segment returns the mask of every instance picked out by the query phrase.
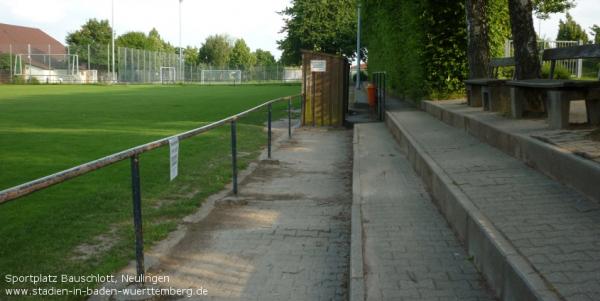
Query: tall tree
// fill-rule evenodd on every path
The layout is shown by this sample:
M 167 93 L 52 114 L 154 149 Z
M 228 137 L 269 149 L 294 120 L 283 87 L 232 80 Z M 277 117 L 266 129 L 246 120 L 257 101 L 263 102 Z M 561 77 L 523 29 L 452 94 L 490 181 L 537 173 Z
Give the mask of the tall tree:
M 148 38 L 145 33 L 141 32 L 128 32 L 118 37 L 115 42 L 118 47 L 125 47 L 137 49 L 148 49 Z
M 266 51 L 261 49 L 257 49 L 254 53 L 254 55 L 256 59 L 256 65 L 259 66 L 269 66 L 273 65 L 277 62 L 276 61 L 274 57 L 271 53 L 270 51 Z
M 159 33 L 158 32 L 154 27 L 149 33 L 148 35 L 147 50 L 165 52 L 175 53 L 176 49 L 169 43 L 163 40 Z
M 555 13 L 563 12 L 567 11 L 575 6 L 575 0 L 533 0 L 532 5 L 533 3 L 533 8 L 536 14 L 537 18 L 542 19 L 548 19 L 550 14 Z
M 93 68 L 106 68 L 108 59 L 107 51 L 111 41 L 112 29 L 109 24 L 108 20 L 89 19 L 79 30 L 69 33 L 66 38 L 67 44 L 70 48 L 70 52 L 79 54 L 81 63 L 86 63 L 88 56 L 88 49 L 90 49 L 90 55 L 91 59 L 90 64 Z
M 75 46 L 93 44 L 108 45 L 111 41 L 112 28 L 110 26 L 108 20 L 89 19 L 80 29 L 74 32 L 69 33 L 66 38 L 67 44 L 70 46 Z
M 589 29 L 591 30 L 591 34 L 594 35 L 594 43 L 596 44 L 600 44 L 600 26 L 599 26 L 595 24 Z
M 587 43 L 589 39 L 586 32 L 583 29 L 578 23 L 576 23 L 572 16 L 568 12 L 566 15 L 566 20 L 564 21 L 561 19 L 559 22 L 559 28 L 557 36 L 557 40 L 568 41 L 577 41 L 581 40 L 583 43 Z
M 183 54 L 185 63 L 188 65 L 196 66 L 200 63 L 199 58 L 199 50 L 197 47 L 187 46 L 184 50 Z
M 533 8 L 531 0 L 508 0 L 510 17 L 516 65 L 515 72 L 516 79 L 531 79 L 540 77 L 540 64 L 538 55 L 537 40 L 537 36 L 534 29 L 532 13 Z
M 466 0 L 466 5 L 465 5 L 467 20 L 467 25 L 468 45 L 467 54 L 469 65 L 469 78 L 476 78 L 489 77 L 489 70 L 488 66 L 490 61 L 490 52 L 488 30 L 486 8 L 487 4 L 487 0 Z
M 256 59 L 251 52 L 250 49 L 245 42 L 244 39 L 237 39 L 231 51 L 230 55 L 229 66 L 233 68 L 244 70 L 254 65 Z
M 299 64 L 301 59 L 301 49 L 305 49 L 349 56 L 354 56 L 356 44 L 356 0 L 292 0 L 291 6 L 279 13 L 284 16 L 284 26 L 282 30 L 286 35 L 283 40 L 278 41 L 279 47 L 283 51 L 282 60 L 285 64 Z
M 220 68 L 228 66 L 232 47 L 232 40 L 229 36 L 225 35 L 213 35 L 208 37 L 207 37 L 205 41 L 201 47 L 199 51 L 199 60 L 204 63 Z

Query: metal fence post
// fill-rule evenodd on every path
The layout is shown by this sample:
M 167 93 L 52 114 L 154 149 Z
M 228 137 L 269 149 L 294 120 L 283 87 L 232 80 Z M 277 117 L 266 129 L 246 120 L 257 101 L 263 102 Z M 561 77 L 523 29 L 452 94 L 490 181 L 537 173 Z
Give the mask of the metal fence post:
M 288 138 L 291 138 L 291 113 L 292 97 L 288 98 Z
M 576 74 L 578 79 L 580 79 L 582 77 L 583 61 L 581 58 L 577 60 L 577 74 Z M 577 44 L 578 45 L 583 45 L 583 41 L 581 40 L 579 40 Z
M 272 131 L 272 105 L 270 104 L 268 104 L 268 157 L 270 160 L 271 156 L 271 149 Z
M 136 153 L 131 159 L 131 172 L 132 186 L 133 208 L 134 226 L 135 232 L 136 260 L 137 274 L 141 279 L 141 283 L 143 283 L 144 269 L 143 239 L 142 222 L 141 192 L 140 184 L 139 161 L 139 157 Z
M 236 124 L 236 120 L 232 120 L 234 121 L 231 121 L 231 145 L 232 167 L 232 181 L 233 193 L 237 195 L 238 191 L 237 174 L 237 137 Z

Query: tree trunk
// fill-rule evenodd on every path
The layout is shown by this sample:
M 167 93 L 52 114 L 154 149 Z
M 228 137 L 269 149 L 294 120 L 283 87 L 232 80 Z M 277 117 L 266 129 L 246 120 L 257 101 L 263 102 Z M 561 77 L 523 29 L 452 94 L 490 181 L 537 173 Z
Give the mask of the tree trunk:
M 490 70 L 489 66 L 490 58 L 490 53 L 488 33 L 487 18 L 486 12 L 487 0 L 466 0 L 466 4 L 465 6 L 467 19 L 468 45 L 468 54 L 467 52 L 469 67 L 469 78 L 486 78 L 490 77 Z
M 513 41 L 515 61 L 516 62 L 515 73 L 516 79 L 532 79 L 540 77 L 540 64 L 537 43 L 537 37 L 534 28 L 532 14 L 532 5 L 531 0 L 508 0 Z

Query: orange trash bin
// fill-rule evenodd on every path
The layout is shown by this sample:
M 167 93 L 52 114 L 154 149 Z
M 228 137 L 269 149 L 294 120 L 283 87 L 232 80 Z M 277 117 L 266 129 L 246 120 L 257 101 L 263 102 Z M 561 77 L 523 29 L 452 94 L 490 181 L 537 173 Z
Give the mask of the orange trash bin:
M 367 89 L 368 103 L 370 107 L 375 107 L 376 105 L 377 100 L 376 97 L 376 89 L 375 85 L 371 84 L 367 84 Z

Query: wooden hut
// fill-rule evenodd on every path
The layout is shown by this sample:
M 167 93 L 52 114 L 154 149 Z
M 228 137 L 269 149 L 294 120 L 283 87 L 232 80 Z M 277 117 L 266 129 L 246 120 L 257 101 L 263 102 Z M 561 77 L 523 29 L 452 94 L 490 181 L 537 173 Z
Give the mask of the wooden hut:
M 343 56 L 307 51 L 302 51 L 303 71 L 303 85 L 302 87 L 305 97 L 302 110 L 302 126 L 343 126 L 348 105 L 349 72 L 350 66 L 347 59 Z

